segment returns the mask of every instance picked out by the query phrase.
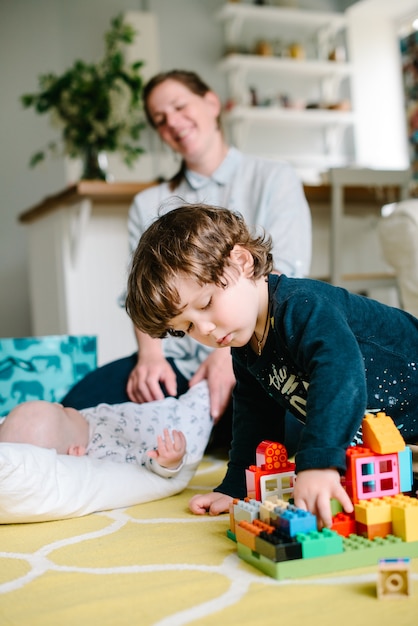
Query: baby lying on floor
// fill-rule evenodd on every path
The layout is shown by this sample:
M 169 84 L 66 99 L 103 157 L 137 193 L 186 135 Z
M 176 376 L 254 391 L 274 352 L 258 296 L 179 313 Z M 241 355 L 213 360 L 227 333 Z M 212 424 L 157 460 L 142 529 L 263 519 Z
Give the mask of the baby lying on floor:
M 129 402 L 115 405 L 100 404 L 96 407 L 80 410 L 66 408 L 59 404 L 45 401 L 31 401 L 23 403 L 14 408 L 0 425 L 0 442 L 25 443 L 56 450 L 58 454 L 78 456 L 86 455 L 100 459 L 107 459 L 117 462 L 135 463 L 163 477 L 171 477 L 177 474 L 184 465 L 186 454 L 195 459 L 203 456 L 212 425 L 207 409 L 208 393 L 206 384 L 200 384 L 193 387 L 179 399 L 171 398 L 161 401 L 139 404 Z
M 76 448 L 61 447 L 61 442 L 39 439 L 36 433 L 37 441 L 52 448 L 26 443 L 32 436 L 29 426 L 37 425 L 36 413 L 28 415 L 29 404 L 21 404 L 24 417 L 17 428 L 17 435 L 12 438 L 9 429 L 13 424 L 9 414 L 0 425 L 0 524 L 36 522 L 64 519 L 112 509 L 124 508 L 165 498 L 182 492 L 192 479 L 203 457 L 213 425 L 209 412 L 209 395 L 207 381 L 202 381 L 177 399 L 172 397 L 143 404 L 125 403 L 117 405 L 100 405 L 71 414 L 80 421 L 83 438 L 76 443 L 85 447 L 77 449 L 81 456 L 75 456 Z M 184 454 L 182 436 L 175 435 L 174 430 L 183 432 L 187 449 Z M 173 437 L 163 433 L 168 428 Z M 46 403 L 48 407 L 55 409 L 53 403 Z M 62 407 L 57 407 L 62 418 Z M 160 446 L 157 437 L 162 437 Z

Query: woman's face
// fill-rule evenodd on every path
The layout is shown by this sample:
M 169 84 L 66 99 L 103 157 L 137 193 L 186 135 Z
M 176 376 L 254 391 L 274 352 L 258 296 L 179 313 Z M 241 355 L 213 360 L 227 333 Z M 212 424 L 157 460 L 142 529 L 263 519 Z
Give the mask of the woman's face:
M 176 152 L 182 155 L 187 163 L 192 163 L 204 157 L 207 150 L 211 147 L 212 143 L 219 132 L 217 119 L 220 113 L 220 102 L 218 96 L 209 90 L 204 96 L 196 95 L 180 82 L 172 79 L 167 80 L 155 87 L 148 98 L 148 107 L 150 115 L 162 140 Z

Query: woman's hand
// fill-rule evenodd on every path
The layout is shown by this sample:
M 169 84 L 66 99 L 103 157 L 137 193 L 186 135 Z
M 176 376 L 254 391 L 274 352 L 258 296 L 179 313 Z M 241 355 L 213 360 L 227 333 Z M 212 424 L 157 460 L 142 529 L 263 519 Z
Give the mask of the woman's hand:
M 212 492 L 203 495 L 199 494 L 194 496 L 189 503 L 189 507 L 192 513 L 200 515 L 207 513 L 214 516 L 223 513 L 228 513 L 230 504 L 233 500 L 233 497 L 217 492 Z
M 215 423 L 218 421 L 228 406 L 236 380 L 233 371 L 231 354 L 229 349 L 223 348 L 214 350 L 200 366 L 190 381 L 190 387 L 201 381 L 207 379 L 210 397 L 210 413 Z
M 135 329 L 135 333 L 137 338 L 139 348 L 138 353 L 138 360 L 129 377 L 126 389 L 128 396 L 132 402 L 142 403 L 157 400 L 163 400 L 164 394 L 160 385 L 163 384 L 166 390 L 169 395 L 176 396 L 177 392 L 177 381 L 175 373 L 170 365 L 164 356 L 162 349 L 162 344 L 160 339 L 154 339 Z
M 332 517 L 330 501 L 333 498 L 337 499 L 341 504 L 346 513 L 350 513 L 354 510 L 353 505 L 347 493 L 341 484 L 340 476 L 337 470 L 331 468 L 329 469 L 319 469 L 305 470 L 298 473 L 296 477 L 294 491 L 294 503 L 296 507 L 309 511 L 317 517 L 319 529 L 332 526 Z

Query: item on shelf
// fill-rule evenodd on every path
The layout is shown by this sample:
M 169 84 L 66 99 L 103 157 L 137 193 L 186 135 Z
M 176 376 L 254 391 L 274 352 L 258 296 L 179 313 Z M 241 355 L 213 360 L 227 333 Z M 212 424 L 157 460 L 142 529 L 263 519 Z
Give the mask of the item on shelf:
M 228 97 L 238 105 L 224 116 L 224 125 L 232 143 L 242 150 L 288 160 L 305 176 L 307 163 L 312 164 L 312 169 L 319 172 L 330 167 L 343 166 L 355 160 L 355 144 L 354 129 L 356 117 L 349 104 L 351 98 L 350 83 L 353 67 L 349 62 L 336 62 L 343 57 L 342 47 L 347 23 L 344 13 L 335 11 L 293 10 L 295 2 L 265 2 L 263 7 L 247 1 L 235 4 L 225 3 L 216 16 L 225 26 L 224 32 L 226 47 L 236 52 L 224 58 L 219 65 L 227 79 Z M 268 126 L 284 130 L 279 143 L 274 132 L 265 132 Z M 257 107 L 250 99 L 250 87 L 257 91 Z M 247 52 L 237 52 L 243 46 L 247 47 Z M 319 109 L 318 114 L 306 109 Z M 333 60 L 327 58 L 331 51 Z M 285 86 L 286 94 L 280 93 Z
M 342 46 L 337 46 L 331 50 L 328 55 L 328 60 L 342 63 L 346 62 L 346 52 L 344 47 Z
M 256 43 L 255 50 L 255 54 L 261 56 L 273 56 L 273 47 L 271 43 L 269 41 L 265 40 L 260 40 Z
M 294 59 L 303 60 L 306 58 L 306 54 L 305 49 L 300 43 L 293 43 L 288 46 L 289 55 L 290 57 Z

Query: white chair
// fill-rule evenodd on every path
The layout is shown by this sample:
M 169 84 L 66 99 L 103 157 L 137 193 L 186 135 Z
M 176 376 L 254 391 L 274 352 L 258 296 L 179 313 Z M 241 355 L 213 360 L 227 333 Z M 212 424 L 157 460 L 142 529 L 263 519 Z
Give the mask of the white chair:
M 396 286 L 396 273 L 366 273 L 343 273 L 343 261 L 342 254 L 344 239 L 345 188 L 374 188 L 377 197 L 381 199 L 381 203 L 398 201 L 407 197 L 410 174 L 410 170 L 382 170 L 352 167 L 354 168 L 332 168 L 329 172 L 329 180 L 331 188 L 330 268 L 330 282 L 335 285 L 343 286 L 352 291 L 367 291 L 376 287 L 391 287 Z
M 394 204 L 386 216 L 384 209 L 378 227 L 379 239 L 385 260 L 395 271 L 397 279 L 402 308 L 418 317 L 418 199 L 410 199 Z

